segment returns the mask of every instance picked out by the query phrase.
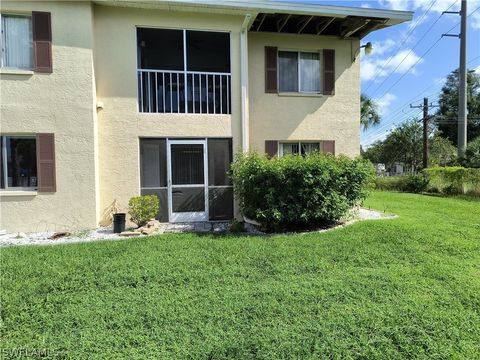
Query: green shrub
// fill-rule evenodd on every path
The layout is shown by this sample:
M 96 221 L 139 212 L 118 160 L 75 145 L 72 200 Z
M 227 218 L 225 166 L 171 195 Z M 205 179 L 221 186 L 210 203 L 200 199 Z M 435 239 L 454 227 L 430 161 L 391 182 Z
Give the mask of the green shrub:
M 480 136 L 473 140 L 468 143 L 465 154 L 465 164 L 467 167 L 476 168 L 480 168 Z
M 393 177 L 377 177 L 374 182 L 375 186 L 374 187 L 379 190 L 399 191 L 403 191 L 403 177 L 397 176 Z
M 428 191 L 435 190 L 447 194 L 465 194 L 480 195 L 480 169 L 457 167 L 436 167 L 425 169 L 424 172 L 429 180 L 429 185 L 427 189 Z
M 157 214 L 159 210 L 159 201 L 157 195 L 146 195 L 142 196 L 134 197 L 129 200 L 129 214 L 132 222 L 136 224 L 140 227 L 146 224 L 150 220 L 154 218 Z
M 287 156 L 270 160 L 261 155 L 252 153 L 237 155 L 231 167 L 231 176 L 242 213 L 248 218 L 259 222 L 266 231 L 282 231 L 288 229 L 309 228 L 338 221 L 353 206 L 359 203 L 366 195 L 367 183 L 373 178 L 374 170 L 370 162 L 359 159 L 353 160 L 342 156 L 338 157 L 322 154 L 314 154 L 307 156 Z
M 425 175 L 421 174 L 408 174 L 403 176 L 391 177 L 377 177 L 375 180 L 375 188 L 381 190 L 393 190 L 398 191 L 419 193 L 427 190 L 428 180 Z
M 429 182 L 427 177 L 423 174 L 409 174 L 404 176 L 403 177 L 403 191 L 416 193 L 420 193 L 426 191 Z

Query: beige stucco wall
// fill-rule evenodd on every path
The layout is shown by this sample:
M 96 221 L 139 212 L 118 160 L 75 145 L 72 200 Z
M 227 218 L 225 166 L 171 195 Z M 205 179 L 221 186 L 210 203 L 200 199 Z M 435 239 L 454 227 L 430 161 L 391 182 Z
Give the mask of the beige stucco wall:
M 109 207 L 115 199 L 120 209 L 126 211 L 129 198 L 140 194 L 139 137 L 233 137 L 234 152 L 241 150 L 240 28 L 244 20 L 243 16 L 101 6 L 83 2 L 5 2 L 1 5 L 2 12 L 50 11 L 52 15 L 53 53 L 53 74 L 22 75 L 1 73 L 0 85 L 1 104 L 0 133 L 5 134 L 32 134 L 40 132 L 54 132 L 56 140 L 57 192 L 53 194 L 39 194 L 32 196 L 8 196 L 0 193 L 0 228 L 11 232 L 19 231 L 71 230 L 95 227 L 109 211 Z M 337 152 L 353 156 L 359 153 L 359 65 L 351 62 L 351 49 L 358 47 L 358 42 L 327 37 L 248 33 L 248 48 L 250 123 L 250 147 L 263 153 L 265 140 L 335 140 Z M 137 89 L 136 26 L 221 31 L 227 31 L 231 33 L 232 115 L 142 114 L 137 110 Z M 264 93 L 264 46 L 277 46 L 281 49 L 316 51 L 325 48 L 336 48 L 336 94 L 332 96 L 282 96 Z
M 122 210 L 126 212 L 129 198 L 140 195 L 139 137 L 233 137 L 233 147 L 238 150 L 241 145 L 240 88 L 240 28 L 244 17 L 215 14 L 197 14 L 185 12 L 171 12 L 161 10 L 95 6 L 95 66 L 97 90 L 97 100 L 103 104 L 103 109 L 98 111 L 99 131 L 100 205 L 102 213 L 107 211 L 115 199 Z M 137 111 L 137 67 L 136 26 L 182 29 L 191 29 L 221 31 L 231 32 L 232 115 L 144 114 Z
M 1 12 L 29 13 L 33 10 L 51 12 L 53 45 L 53 73 L 26 75 L 0 73 L 0 133 L 5 134 L 33 134 L 41 132 L 55 133 L 56 161 L 56 175 L 57 192 L 50 194 L 39 194 L 31 196 L 8 196 L 4 193 L 0 193 L 0 228 L 12 232 L 22 231 L 71 230 L 96 227 L 97 210 L 95 161 L 96 157 L 95 138 L 96 115 L 94 107 L 94 80 L 92 47 L 93 37 L 92 33 L 93 25 L 92 6 L 87 2 L 11 2 L 1 1 Z
M 360 144 L 359 124 L 360 112 L 360 94 L 359 61 L 352 63 L 352 54 L 359 46 L 358 41 L 342 40 L 335 37 L 264 33 L 249 32 L 249 82 L 250 104 L 250 145 L 251 149 L 261 152 L 265 150 L 264 140 L 335 140 L 336 154 L 345 154 L 349 156 L 355 156 L 359 154 Z M 336 71 L 335 96 L 288 96 L 265 93 L 265 46 L 275 46 L 282 50 L 307 51 L 320 51 L 324 49 L 335 49 L 335 65 Z

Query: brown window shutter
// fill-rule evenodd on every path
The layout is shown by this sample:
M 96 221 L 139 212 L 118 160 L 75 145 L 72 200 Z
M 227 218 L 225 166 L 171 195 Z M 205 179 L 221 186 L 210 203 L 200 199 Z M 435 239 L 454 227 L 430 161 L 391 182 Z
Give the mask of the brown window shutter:
M 324 140 L 326 141 L 322 141 L 323 145 L 323 152 L 326 153 L 330 154 L 335 155 L 335 141 L 331 140 Z
M 335 95 L 335 50 L 331 49 L 324 49 L 323 52 L 323 95 Z
M 35 65 L 35 72 L 52 73 L 52 43 L 51 20 L 51 14 L 48 12 L 36 12 L 32 12 L 33 36 L 34 55 Z
M 55 159 L 55 143 L 54 134 L 50 133 L 44 133 L 36 135 L 37 165 L 38 192 L 56 192 L 56 182 Z
M 277 93 L 277 47 L 265 47 L 265 93 Z
M 270 140 L 266 140 L 265 143 L 265 152 L 269 158 L 275 157 L 278 156 L 278 141 L 274 140 L 275 141 Z

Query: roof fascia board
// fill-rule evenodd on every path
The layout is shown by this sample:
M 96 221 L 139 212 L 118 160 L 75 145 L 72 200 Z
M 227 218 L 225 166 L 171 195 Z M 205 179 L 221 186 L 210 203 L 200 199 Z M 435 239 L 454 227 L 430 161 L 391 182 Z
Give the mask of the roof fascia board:
M 391 25 L 400 23 L 411 20 L 413 16 L 413 12 L 407 11 L 402 11 L 364 8 L 311 4 L 303 4 L 296 2 L 276 1 L 266 0 L 262 1 L 214 0 L 143 0 L 139 1 L 125 0 L 95 0 L 96 3 L 107 5 L 131 6 L 135 7 L 152 6 L 174 10 L 207 11 L 214 9 L 231 13 L 245 12 L 256 13 L 284 13 L 300 15 L 309 15 L 342 18 L 349 16 L 358 16 L 389 19 L 386 24 Z

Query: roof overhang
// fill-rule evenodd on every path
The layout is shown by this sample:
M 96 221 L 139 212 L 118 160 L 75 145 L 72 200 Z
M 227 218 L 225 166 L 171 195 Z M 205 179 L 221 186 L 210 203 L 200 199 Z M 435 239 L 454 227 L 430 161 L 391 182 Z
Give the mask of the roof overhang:
M 186 11 L 231 14 L 250 14 L 252 18 L 249 31 L 326 35 L 331 35 L 346 38 L 362 38 L 372 31 L 398 24 L 411 20 L 414 12 L 350 7 L 314 4 L 290 1 L 254 0 L 250 1 L 232 0 L 144 0 L 137 1 L 128 0 L 94 0 L 95 3 L 106 5 L 161 9 L 175 11 Z

